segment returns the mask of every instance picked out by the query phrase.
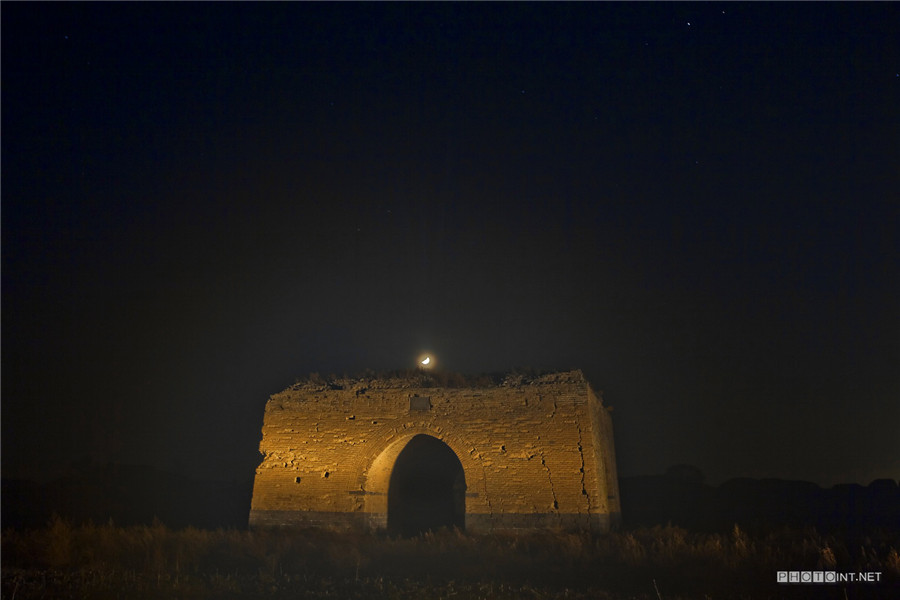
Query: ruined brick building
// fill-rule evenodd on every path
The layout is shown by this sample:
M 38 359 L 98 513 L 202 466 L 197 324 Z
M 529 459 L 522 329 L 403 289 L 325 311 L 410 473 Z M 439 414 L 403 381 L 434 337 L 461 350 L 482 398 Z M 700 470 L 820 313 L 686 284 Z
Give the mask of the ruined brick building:
M 271 397 L 266 405 L 260 450 L 264 457 L 256 472 L 249 525 L 380 529 L 409 534 L 452 525 L 471 532 L 525 531 L 534 529 L 607 531 L 621 519 L 610 415 L 579 370 L 525 378 L 511 375 L 501 382 L 478 386 L 436 387 L 425 373 L 406 378 L 379 378 L 299 383 Z

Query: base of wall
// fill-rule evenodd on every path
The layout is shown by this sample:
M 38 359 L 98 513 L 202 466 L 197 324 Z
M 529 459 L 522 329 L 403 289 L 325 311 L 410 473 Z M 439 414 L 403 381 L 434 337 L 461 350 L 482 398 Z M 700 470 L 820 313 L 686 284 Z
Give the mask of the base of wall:
M 471 533 L 527 533 L 541 531 L 556 531 L 604 533 L 617 528 L 621 522 L 621 514 L 545 513 L 502 513 L 498 514 L 465 514 L 465 530 Z M 338 531 L 376 531 L 387 529 L 387 513 L 305 511 L 250 510 L 249 527 L 254 528 L 279 527 L 296 528 L 317 528 Z
M 378 515 L 359 512 L 294 511 L 262 510 L 251 510 L 249 518 L 249 528 L 316 528 L 339 531 L 375 530 L 386 527 L 386 515 L 384 515 L 384 525 L 380 528 L 377 519 Z M 377 517 L 373 521 L 372 517 Z
M 542 531 L 547 532 L 561 531 L 574 532 L 606 533 L 618 526 L 618 520 L 613 515 L 605 514 L 553 513 L 504 513 L 500 514 L 466 514 L 466 531 L 473 533 L 526 533 Z

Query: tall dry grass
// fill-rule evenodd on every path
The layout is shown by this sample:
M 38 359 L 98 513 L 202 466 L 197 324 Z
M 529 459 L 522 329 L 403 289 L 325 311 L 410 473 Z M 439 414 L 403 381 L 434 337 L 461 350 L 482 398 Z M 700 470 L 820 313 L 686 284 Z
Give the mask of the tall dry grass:
M 654 527 L 598 536 L 565 533 L 518 536 L 476 536 L 447 531 L 410 539 L 316 531 L 172 530 L 157 522 L 151 526 L 75 525 L 56 517 L 43 529 L 2 533 L 2 598 L 406 598 L 644 598 L 803 597 L 900 597 L 900 540 L 895 533 L 877 533 L 851 539 L 805 530 L 780 529 L 751 535 L 737 527 L 727 534 L 694 533 L 677 527 Z M 788 589 L 775 583 L 775 572 L 784 570 L 881 571 L 880 584 Z

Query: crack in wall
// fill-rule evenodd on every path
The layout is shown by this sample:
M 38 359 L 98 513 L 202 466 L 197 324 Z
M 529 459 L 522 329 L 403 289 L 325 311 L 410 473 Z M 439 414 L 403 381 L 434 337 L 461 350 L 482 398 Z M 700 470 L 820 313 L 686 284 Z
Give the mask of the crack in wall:
M 547 473 L 548 481 L 550 485 L 550 489 L 553 500 L 553 504 L 552 505 L 554 510 L 557 511 L 557 516 L 559 516 L 558 508 L 559 508 L 557 495 L 556 494 L 550 469 L 545 460 L 543 450 L 540 451 L 541 463 L 545 469 Z
M 558 499 L 553 482 L 552 475 L 548 465 L 547 465 L 543 449 L 541 449 L 540 454 L 541 464 L 546 470 L 551 493 L 553 500 L 552 507 L 554 511 L 556 511 L 557 516 L 559 519 L 559 506 Z M 558 408 L 557 398 L 556 395 L 552 395 L 553 408 L 551 413 L 548 417 L 548 420 L 552 420 L 556 415 Z M 542 395 L 540 400 L 543 400 Z
M 491 495 L 487 488 L 487 484 L 488 478 L 487 476 L 482 453 L 477 453 L 476 456 L 479 460 L 482 470 L 483 482 L 485 494 L 484 494 L 488 509 L 490 519 L 493 520 L 493 509 L 491 499 Z M 470 453 L 475 452 L 476 449 L 473 447 Z
M 582 430 L 577 419 L 576 418 L 575 423 L 578 433 L 578 439 L 577 446 L 581 461 L 581 465 L 580 469 L 582 493 L 586 498 L 587 502 L 587 508 L 589 516 L 592 512 L 592 504 L 591 497 L 586 488 L 586 469 L 582 438 Z

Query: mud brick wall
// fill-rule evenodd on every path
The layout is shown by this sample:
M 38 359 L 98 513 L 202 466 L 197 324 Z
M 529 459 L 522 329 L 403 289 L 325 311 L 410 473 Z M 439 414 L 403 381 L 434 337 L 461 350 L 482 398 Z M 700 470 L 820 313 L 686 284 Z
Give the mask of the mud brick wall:
M 392 467 L 401 451 L 415 435 L 425 434 L 443 441 L 459 458 L 465 477 L 465 529 L 475 532 L 551 529 L 606 531 L 620 520 L 620 511 L 611 418 L 579 370 L 545 375 L 527 382 L 510 378 L 500 385 L 477 388 L 426 388 L 414 379 L 359 379 L 321 384 L 301 383 L 271 397 L 266 405 L 260 450 L 264 458 L 256 472 L 250 518 L 251 526 L 315 526 L 338 528 L 382 529 L 387 526 L 389 485 Z

